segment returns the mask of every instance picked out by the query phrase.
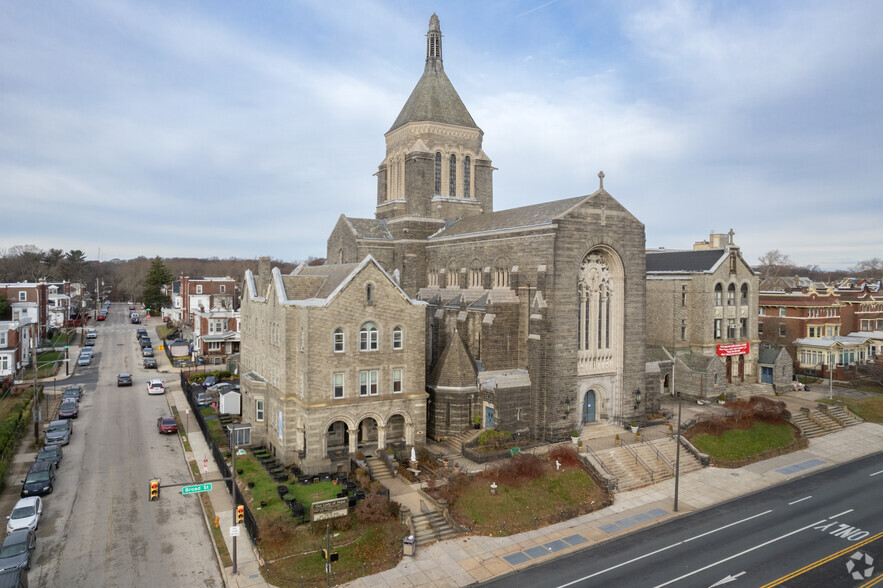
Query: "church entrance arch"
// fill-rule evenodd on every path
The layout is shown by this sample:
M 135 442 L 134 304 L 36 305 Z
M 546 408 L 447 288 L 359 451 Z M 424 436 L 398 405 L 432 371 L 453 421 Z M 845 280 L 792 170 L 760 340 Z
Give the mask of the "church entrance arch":
M 346 423 L 342 421 L 334 421 L 328 428 L 326 435 L 326 448 L 328 453 L 328 457 L 340 457 L 348 454 L 349 440 L 350 431 Z
M 582 423 L 588 423 L 596 421 L 596 394 L 594 389 L 590 389 L 584 394 L 583 409 L 583 414 Z
M 358 424 L 357 443 L 357 447 L 364 451 L 372 451 L 377 449 L 378 433 L 377 421 L 372 417 L 366 417 Z
M 387 446 L 394 444 L 404 444 L 406 440 L 405 431 L 405 419 L 401 414 L 397 414 L 390 417 L 387 424 L 386 437 L 385 441 Z

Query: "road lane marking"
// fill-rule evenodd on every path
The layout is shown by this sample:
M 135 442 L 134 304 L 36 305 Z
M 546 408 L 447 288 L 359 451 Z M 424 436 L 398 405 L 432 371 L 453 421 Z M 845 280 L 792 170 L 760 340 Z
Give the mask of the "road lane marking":
M 883 473 L 883 470 L 882 470 L 871 474 L 870 475 L 869 477 L 872 477 L 877 475 Z
M 616 569 L 655 555 L 670 549 L 684 544 L 689 541 L 693 540 L 729 527 L 764 515 L 773 511 L 769 510 L 707 532 L 689 539 L 683 540 L 659 549 L 655 551 L 647 553 L 632 559 L 607 568 L 586 576 L 558 586 L 557 588 L 564 588 L 592 578 Z
M 742 575 L 746 574 L 746 571 L 743 571 L 738 574 L 733 575 L 729 575 L 725 577 L 711 586 L 710 588 L 715 588 L 722 585 L 735 581 Z
M 812 496 L 806 496 L 806 497 L 796 500 L 787 504 L 792 505 L 793 505 L 798 503 L 812 498 Z
M 855 550 L 882 537 L 883 537 L 883 531 L 864 540 L 859 543 L 849 546 L 839 551 L 827 556 L 776 580 L 761 587 L 762 588 L 770 588 L 777 586 L 806 572 L 816 568 L 830 561 Z
M 705 533 L 689 538 L 684 540 L 683 543 L 686 543 L 696 539 L 698 539 L 727 528 L 753 519 L 770 513 L 773 510 L 768 510 L 752 516 L 709 531 Z
M 771 544 L 795 534 L 808 529 L 824 521 L 824 519 L 798 529 L 750 548 L 739 553 L 735 554 L 703 567 L 658 585 L 654 588 L 661 588 L 680 581 L 691 576 L 751 552 Z
M 836 519 L 846 514 L 850 513 L 854 511 L 854 509 L 849 509 L 836 515 L 831 516 L 827 517 L 827 520 Z

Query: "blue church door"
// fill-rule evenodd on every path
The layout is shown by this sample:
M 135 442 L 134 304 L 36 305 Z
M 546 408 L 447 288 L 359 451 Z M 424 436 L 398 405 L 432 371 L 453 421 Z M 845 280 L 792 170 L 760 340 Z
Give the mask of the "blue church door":
M 485 419 L 484 428 L 494 428 L 494 408 L 487 406 L 485 408 Z
M 585 393 L 583 408 L 583 423 L 595 422 L 595 408 L 596 396 L 594 390 L 590 390 Z

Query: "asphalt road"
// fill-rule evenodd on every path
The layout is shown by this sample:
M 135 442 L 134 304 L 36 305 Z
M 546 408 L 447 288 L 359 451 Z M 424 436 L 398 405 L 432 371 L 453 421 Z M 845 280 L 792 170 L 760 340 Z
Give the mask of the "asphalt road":
M 159 476 L 165 484 L 190 480 L 178 437 L 157 434 L 156 418 L 170 413 L 165 396 L 148 396 L 145 383 L 149 377 L 163 377 L 170 385 L 178 385 L 176 374 L 164 374 L 142 368 L 140 349 L 135 337 L 136 327 L 145 326 L 156 344 L 158 340 L 154 325 L 130 325 L 127 307 L 115 303 L 106 322 L 97 324 L 98 335 L 92 367 L 78 367 L 75 376 L 63 384 L 82 383 L 85 390 L 71 443 L 65 447 L 54 493 L 46 497 L 43 517 L 39 529 L 35 563 L 28 577 L 32 586 L 222 586 L 221 576 L 198 500 L 168 489 L 162 492 L 160 502 L 148 502 L 148 479 Z M 133 387 L 117 388 L 115 376 L 123 371 L 133 374 Z
M 854 587 L 874 578 L 883 579 L 883 453 L 871 456 L 680 518 L 517 573 L 482 585 L 514 587 L 663 586 L 730 587 L 782 586 L 799 587 Z

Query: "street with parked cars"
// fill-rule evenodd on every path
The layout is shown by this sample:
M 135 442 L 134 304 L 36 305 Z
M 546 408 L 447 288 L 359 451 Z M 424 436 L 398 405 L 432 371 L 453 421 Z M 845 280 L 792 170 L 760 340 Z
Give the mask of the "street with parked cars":
M 81 330 L 84 339 L 95 343 L 73 354 L 71 378 L 44 381 L 43 422 L 37 439 L 26 430 L 17 455 L 11 460 L 0 505 L 7 513 L 7 534 L 0 547 L 0 586 L 15 574 L 12 586 L 172 586 L 223 585 L 199 500 L 164 490 L 161 502 L 148 502 L 148 481 L 155 478 L 171 484 L 192 481 L 177 432 L 177 422 L 165 396 L 166 387 L 177 381 L 177 370 L 172 371 L 165 357 L 141 357 L 159 320 L 137 334 L 138 346 L 131 343 L 134 328 L 124 304 L 102 307 L 106 319 L 95 327 Z

